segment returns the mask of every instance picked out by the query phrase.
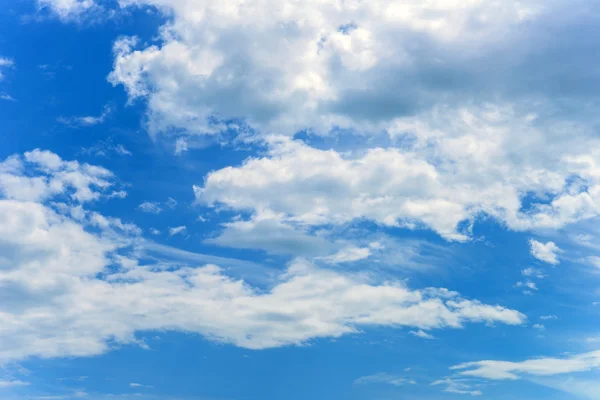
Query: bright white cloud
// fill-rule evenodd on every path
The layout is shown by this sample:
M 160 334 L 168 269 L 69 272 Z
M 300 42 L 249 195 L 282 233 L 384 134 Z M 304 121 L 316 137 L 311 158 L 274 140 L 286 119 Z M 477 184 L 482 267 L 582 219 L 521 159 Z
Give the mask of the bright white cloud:
M 36 149 L 21 156 L 13 156 L 0 163 L 0 192 L 4 198 L 27 201 L 42 201 L 60 194 L 65 194 L 74 200 L 83 203 L 98 199 L 104 196 L 110 196 L 107 190 L 114 186 L 113 176 L 111 172 L 103 168 L 86 164 L 81 164 L 75 161 L 63 161 L 60 157 L 53 153 Z M 26 172 L 28 168 L 36 172 L 36 176 L 29 176 Z
M 561 251 L 555 243 L 550 241 L 546 243 L 539 242 L 531 238 L 529 242 L 531 255 L 537 259 L 550 264 L 555 265 L 559 264 L 559 261 L 557 255 Z
M 418 329 L 460 328 L 469 323 L 479 322 L 518 325 L 525 321 L 525 316 L 517 311 L 462 298 L 456 293 L 441 289 L 411 290 L 402 282 L 377 282 L 362 274 L 343 273 L 319 268 L 305 261 L 295 260 L 269 288 L 253 287 L 243 281 L 228 276 L 215 264 L 192 268 L 169 263 L 144 265 L 135 257 L 144 247 L 139 228 L 82 208 L 75 198 L 65 197 L 66 202 L 39 203 L 36 199 L 54 200 L 46 196 L 4 197 L 0 200 L 0 317 L 3 322 L 0 326 L 0 363 L 34 356 L 43 357 L 81 356 L 99 354 L 109 350 L 109 342 L 138 343 L 135 337 L 137 331 L 164 329 L 197 332 L 209 339 L 254 349 L 303 344 L 313 339 L 339 336 L 357 332 L 365 326 L 408 327 Z M 26 171 L 28 179 L 37 179 L 39 174 L 64 171 L 65 164 L 75 166 L 51 153 L 37 151 L 24 157 L 37 162 Z M 3 163 L 5 174 L 8 165 L 14 168 L 22 158 L 13 157 Z M 68 193 L 69 186 L 62 186 L 63 192 L 52 192 L 57 199 Z M 87 166 L 86 171 L 97 167 Z
M 220 2 L 176 0 L 121 0 L 121 5 L 152 5 L 172 17 L 172 22 L 162 27 L 159 44 L 139 46 L 137 38 L 123 38 L 116 42 L 114 68 L 109 79 L 115 85 L 123 85 L 132 100 L 142 96 L 148 103 L 149 130 L 154 133 L 180 132 L 181 128 L 192 134 L 212 134 L 234 124 L 228 121 L 242 119 L 266 133 L 293 133 L 306 128 L 325 133 L 333 127 L 376 126 L 380 121 L 385 124 L 418 108 L 419 102 L 430 103 L 438 93 L 447 93 L 449 88 L 436 81 L 445 75 L 450 79 L 461 79 L 460 65 L 473 65 L 475 60 L 488 54 L 485 44 L 510 41 L 511 31 L 535 16 L 542 3 L 537 1 L 419 1 L 381 0 L 342 2 L 331 0 L 310 0 L 300 3 L 276 0 L 261 0 Z
M 422 330 L 417 330 L 419 331 L 410 331 L 409 333 L 414 336 L 425 339 L 432 340 L 436 338 L 432 335 Z
M 528 376 L 547 376 L 587 371 L 600 368 L 600 351 L 591 352 L 562 358 L 540 358 L 519 362 L 497 361 L 483 361 L 464 363 L 451 368 L 455 370 L 461 370 L 460 374 L 464 375 L 497 380 L 513 380 Z
M 265 157 L 248 159 L 240 167 L 228 167 L 212 172 L 206 177 L 204 185 L 194 187 L 197 200 L 210 205 L 226 206 L 235 210 L 269 211 L 301 224 L 316 226 L 323 224 L 342 224 L 357 219 L 366 218 L 386 226 L 428 227 L 449 240 L 468 240 L 468 225 L 483 213 L 496 217 L 510 228 L 521 230 L 535 228 L 556 228 L 586 217 L 580 210 L 564 206 L 568 199 L 592 195 L 586 192 L 571 196 L 572 189 L 566 181 L 568 172 L 528 167 L 528 172 L 512 171 L 512 166 L 501 161 L 489 163 L 490 159 L 508 157 L 510 149 L 498 150 L 505 144 L 489 142 L 502 139 L 505 128 L 495 128 L 487 131 L 476 122 L 477 115 L 463 115 L 463 126 L 474 135 L 485 133 L 486 138 L 481 141 L 475 136 L 465 136 L 465 129 L 456 138 L 440 136 L 435 130 L 419 134 L 424 137 L 430 135 L 445 143 L 444 147 L 434 151 L 438 160 L 437 164 L 429 163 L 421 152 L 390 148 L 373 148 L 359 154 L 350 156 L 331 150 L 322 150 L 311 147 L 302 142 L 279 136 L 268 138 L 269 150 Z M 533 192 L 555 193 L 555 199 L 549 204 L 538 204 L 526 211 L 522 210 L 522 196 Z M 501 110 L 490 111 L 489 121 L 496 119 L 496 126 L 503 126 Z M 547 253 L 554 251 L 553 245 L 539 248 Z M 482 152 L 469 150 L 469 142 L 476 149 L 489 149 Z M 447 165 L 440 151 L 447 152 Z M 449 120 L 446 127 L 458 124 Z M 587 211 L 596 214 L 595 208 Z

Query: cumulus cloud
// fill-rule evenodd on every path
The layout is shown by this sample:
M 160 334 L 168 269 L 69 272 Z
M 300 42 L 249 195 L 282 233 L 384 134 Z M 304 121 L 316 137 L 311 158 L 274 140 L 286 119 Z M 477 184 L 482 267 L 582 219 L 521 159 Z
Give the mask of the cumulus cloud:
M 376 128 L 449 96 L 457 85 L 463 85 L 468 92 L 470 83 L 491 75 L 480 60 L 494 57 L 492 48 L 518 44 L 510 30 L 518 29 L 524 33 L 543 7 L 539 1 L 411 1 L 387 0 L 344 2 L 310 0 L 302 3 L 274 0 L 266 1 L 197 2 L 162 0 L 123 0 L 121 5 L 151 5 L 174 19 L 162 27 L 159 43 L 141 46 L 135 37 L 121 38 L 114 45 L 115 59 L 110 81 L 125 88 L 131 99 L 144 98 L 148 106 L 149 130 L 154 133 L 178 132 L 182 129 L 191 134 L 215 134 L 243 120 L 263 132 L 293 133 L 305 129 L 325 133 L 334 127 L 351 127 Z M 509 78 L 507 61 L 496 60 L 499 79 Z
M 12 156 L 0 163 L 0 192 L 4 198 L 25 201 L 43 201 L 58 195 L 67 195 L 72 199 L 82 203 L 96 200 L 104 196 L 110 196 L 107 190 L 114 186 L 114 177 L 112 173 L 104 168 L 80 163 L 76 161 L 64 161 L 57 155 L 51 152 L 36 149 L 21 156 Z M 36 176 L 29 176 L 28 170 L 34 171 Z
M 550 241 L 546 243 L 539 242 L 531 238 L 529 242 L 530 246 L 530 251 L 531 255 L 537 259 L 550 264 L 555 265 L 559 264 L 559 261 L 557 255 L 561 251 L 555 243 Z
M 499 150 L 505 144 L 492 142 L 506 139 L 496 131 L 507 132 L 502 120 L 502 111 L 493 109 L 486 118 L 497 120 L 495 129 L 478 128 L 477 116 L 466 112 L 462 117 L 465 130 L 457 130 L 458 137 L 444 137 L 436 130 L 423 129 L 422 136 L 433 136 L 445 144 L 444 148 L 434 149 L 424 143 L 423 151 L 434 151 L 430 156 L 438 158 L 436 163 L 429 162 L 420 151 L 395 148 L 372 148 L 355 155 L 314 148 L 301 141 L 278 136 L 268 138 L 268 152 L 264 157 L 247 159 L 240 167 L 227 167 L 208 174 L 203 185 L 194 187 L 197 201 L 210 205 L 226 206 L 232 209 L 257 212 L 267 210 L 301 224 L 312 226 L 346 223 L 358 219 L 369 219 L 386 226 L 425 227 L 432 229 L 447 239 L 463 241 L 469 238 L 468 226 L 482 213 L 495 217 L 512 229 L 556 228 L 596 214 L 596 208 L 587 200 L 580 204 L 577 199 L 600 194 L 600 185 L 577 194 L 567 181 L 569 172 L 530 166 L 526 172 L 512 170 L 506 159 L 512 149 Z M 526 193 L 554 193 L 554 199 L 523 209 L 522 200 Z M 456 120 L 446 123 L 446 129 L 457 124 Z M 485 139 L 477 139 L 485 131 Z M 488 162 L 498 156 L 498 162 Z
M 95 355 L 108 351 L 113 343 L 138 343 L 135 337 L 137 331 L 165 329 L 199 333 L 208 339 L 253 349 L 303 344 L 313 339 L 332 337 L 359 332 L 362 327 L 373 326 L 407 327 L 426 330 L 463 327 L 467 323 L 502 323 L 519 326 L 526 317 L 517 311 L 468 299 L 444 289 L 410 289 L 402 282 L 377 282 L 368 276 L 323 269 L 302 260 L 293 261 L 269 287 L 256 287 L 227 275 L 216 265 L 192 267 L 170 263 L 143 264 L 136 256 L 144 243 L 137 227 L 83 208 L 76 196 L 64 196 L 71 188 L 66 185 L 43 196 L 14 196 L 10 186 L 11 180 L 0 180 L 3 195 L 0 199 L 0 314 L 3 322 L 0 326 L 0 363 L 31 357 L 54 357 Z M 38 151 L 26 154 L 25 159 L 37 162 L 27 166 L 27 179 L 45 181 L 45 174 L 62 172 L 66 168 L 96 171 L 95 167 L 64 161 L 52 153 Z M 16 174 L 23 165 L 21 157 L 11 157 L 2 164 L 4 174 Z
M 540 358 L 532 359 L 520 362 L 498 361 L 492 361 L 490 360 L 464 363 L 451 368 L 455 370 L 461 370 L 460 374 L 464 375 L 497 380 L 514 380 L 528 376 L 548 376 L 587 371 L 600 368 L 600 351 L 595 351 L 562 358 Z
M 41 10 L 48 10 L 60 19 L 64 21 L 79 21 L 92 13 L 99 13 L 102 9 L 98 3 L 94 0 L 37 0 L 38 8 Z

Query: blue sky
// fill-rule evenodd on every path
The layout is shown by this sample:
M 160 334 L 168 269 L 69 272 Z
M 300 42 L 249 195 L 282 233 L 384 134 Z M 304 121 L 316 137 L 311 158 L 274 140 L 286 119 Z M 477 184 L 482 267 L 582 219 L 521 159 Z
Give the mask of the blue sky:
M 404 1 L 382 0 L 363 1 L 39 0 L 7 0 L 0 14 L 0 399 L 180 400 L 323 399 L 598 399 L 600 391 L 600 247 L 600 137 L 598 133 L 598 14 L 596 1 Z

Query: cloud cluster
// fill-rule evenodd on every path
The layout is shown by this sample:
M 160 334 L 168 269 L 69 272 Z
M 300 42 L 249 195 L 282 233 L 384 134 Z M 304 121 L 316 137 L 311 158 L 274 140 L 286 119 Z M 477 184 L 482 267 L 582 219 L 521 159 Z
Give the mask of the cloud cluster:
M 21 157 L 12 157 L 3 163 L 3 178 L 0 182 L 3 196 L 0 200 L 0 320 L 0 363 L 32 356 L 49 357 L 94 355 L 107 351 L 114 343 L 136 343 L 135 332 L 165 329 L 199 333 L 209 339 L 254 349 L 303 344 L 312 339 L 359 333 L 361 328 L 372 326 L 410 327 L 425 330 L 462 327 L 472 322 L 522 324 L 526 317 L 517 311 L 463 298 L 456 293 L 443 289 L 412 290 L 400 282 L 378 282 L 365 275 L 344 273 L 319 268 L 305 261 L 296 260 L 267 288 L 252 287 L 243 281 L 228 276 L 216 265 L 190 267 L 166 263 L 143 264 L 136 256 L 144 246 L 138 228 L 81 207 L 105 188 L 101 185 L 55 185 L 46 175 L 90 171 L 110 176 L 107 171 L 90 166 L 64 161 L 51 152 L 36 151 Z M 12 183 L 16 178 L 38 182 L 45 192 L 38 190 L 15 194 Z M 86 188 L 90 191 L 85 196 L 76 194 Z
M 308 226 L 346 223 L 354 220 L 367 219 L 386 226 L 423 227 L 430 228 L 449 240 L 466 240 L 469 236 L 469 227 L 479 215 L 490 215 L 511 229 L 557 228 L 598 214 L 599 181 L 578 164 L 563 163 L 561 167 L 551 169 L 549 161 L 538 158 L 534 147 L 542 143 L 547 132 L 542 133 L 524 116 L 522 120 L 510 110 L 491 108 L 473 113 L 466 110 L 460 115 L 445 121 L 445 128 L 429 126 L 411 125 L 418 143 L 411 149 L 390 147 L 374 148 L 352 154 L 314 148 L 300 141 L 281 136 L 268 137 L 267 154 L 259 158 L 250 158 L 238 167 L 227 167 L 208 174 L 203 185 L 194 187 L 197 200 L 206 204 L 223 206 L 240 211 L 250 211 L 257 216 L 269 214 L 280 223 L 298 223 Z M 513 130 L 521 133 L 526 130 L 532 147 L 527 150 L 514 148 L 510 139 Z M 588 184 L 573 183 L 571 177 L 579 172 Z M 567 131 L 557 131 L 557 142 L 567 139 Z M 241 226 L 241 221 L 228 226 L 228 231 Z M 535 200 L 525 209 L 525 197 Z M 519 157 L 518 170 L 512 160 Z M 557 153 L 556 157 L 566 159 Z
M 288 1 L 236 1 L 220 2 L 176 0 L 121 0 L 121 6 L 154 6 L 172 19 L 160 29 L 160 42 L 155 45 L 141 45 L 135 37 L 123 38 L 116 43 L 114 69 L 110 76 L 111 83 L 122 85 L 132 99 L 141 97 L 147 100 L 150 132 L 159 133 L 182 128 L 191 134 L 209 134 L 221 131 L 241 120 L 266 133 L 293 133 L 304 129 L 325 132 L 338 127 L 374 129 L 387 126 L 393 120 L 434 104 L 441 98 L 452 97 L 457 85 L 476 93 L 479 88 L 468 87 L 483 77 L 484 66 L 479 64 L 495 50 L 515 43 L 514 30 L 524 30 L 544 9 L 542 1 L 450 1 L 386 0 L 345 2 L 312 0 L 299 3 Z

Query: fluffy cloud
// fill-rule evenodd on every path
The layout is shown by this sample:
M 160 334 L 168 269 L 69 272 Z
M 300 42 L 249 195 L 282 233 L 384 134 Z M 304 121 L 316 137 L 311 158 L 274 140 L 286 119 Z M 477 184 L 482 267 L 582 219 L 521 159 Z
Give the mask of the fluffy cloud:
M 218 266 L 210 265 L 195 268 L 165 263 L 142 265 L 135 256 L 143 246 L 139 228 L 85 209 L 77 202 L 91 196 L 65 196 L 73 187 L 66 185 L 40 195 L 14 196 L 10 179 L 5 177 L 0 183 L 1 192 L 11 194 L 0 199 L 0 246 L 2 257 L 0 264 L 0 337 L 0 363 L 33 356 L 44 357 L 79 356 L 99 354 L 109 350 L 111 343 L 136 343 L 136 331 L 163 329 L 197 332 L 209 339 L 254 349 L 303 344 L 312 339 L 337 336 L 359 332 L 361 327 L 374 326 L 411 327 L 419 329 L 458 328 L 472 322 L 522 324 L 526 317 L 517 311 L 462 298 L 456 293 L 441 289 L 411 290 L 402 282 L 377 282 L 362 274 L 347 274 L 319 268 L 303 260 L 295 260 L 269 288 L 252 287 L 243 281 L 227 276 Z M 21 157 L 12 157 L 3 163 L 4 173 L 44 182 L 43 188 L 49 188 L 46 175 L 64 172 L 65 168 L 90 171 L 103 171 L 92 167 L 64 161 L 52 153 L 37 151 L 24 156 L 33 164 L 21 164 Z M 55 202 L 50 196 L 64 198 L 64 202 Z M 18 165 L 30 167 L 25 175 Z
M 314 148 L 300 141 L 278 136 L 268 138 L 268 152 L 264 157 L 247 159 L 242 166 L 225 168 L 210 173 L 202 186 L 194 186 L 197 201 L 257 213 L 266 210 L 294 222 L 312 226 L 346 223 L 358 219 L 369 219 L 386 226 L 428 227 L 449 240 L 465 240 L 469 237 L 468 226 L 481 214 L 491 215 L 512 229 L 555 228 L 596 215 L 599 211 L 594 199 L 600 196 L 600 185 L 578 164 L 563 163 L 563 167 L 552 169 L 534 155 L 537 151 L 532 147 L 526 150 L 513 148 L 508 139 L 515 132 L 529 131 L 528 139 L 537 145 L 544 140 L 544 134 L 534 127 L 527 116 L 518 116 L 511 110 L 493 108 L 486 110 L 479 109 L 477 114 L 464 110 L 460 118 L 448 119 L 440 117 L 438 122 L 425 127 L 414 121 L 409 125 L 417 141 L 412 148 L 374 148 L 352 154 Z M 543 200 L 524 209 L 522 200 L 527 196 L 551 197 L 552 201 Z M 567 179 L 577 172 L 589 179 L 589 186 L 575 185 Z M 556 133 L 557 142 L 567 141 L 567 132 L 559 129 Z M 518 171 L 511 159 L 520 159 Z
M 478 80 L 490 77 L 489 60 L 498 49 L 518 45 L 512 30 L 527 33 L 527 28 L 547 3 L 536 1 L 452 1 L 384 0 L 347 2 L 312 0 L 299 3 L 275 0 L 230 1 L 226 2 L 175 0 L 122 0 L 120 5 L 152 5 L 173 19 L 162 27 L 159 44 L 140 46 L 135 37 L 120 39 L 115 45 L 115 61 L 110 81 L 123 86 L 131 98 L 145 98 L 148 105 L 149 128 L 152 133 L 175 131 L 182 128 L 191 134 L 211 134 L 236 125 L 241 120 L 266 133 L 293 133 L 306 128 L 325 133 L 335 127 L 377 129 L 393 120 L 450 97 L 458 85 L 473 93 L 480 89 Z M 507 60 L 494 60 L 498 63 L 495 71 L 501 80 L 509 77 Z
M 451 368 L 455 370 L 462 370 L 459 374 L 464 375 L 497 380 L 514 380 L 526 376 L 547 376 L 587 371 L 600 368 L 600 351 L 591 352 L 562 358 L 540 358 L 519 362 L 497 361 L 483 361 L 464 363 Z
M 99 12 L 101 8 L 95 0 L 37 0 L 39 10 L 48 10 L 64 21 L 78 21 L 90 14 Z
M 114 185 L 112 173 L 104 168 L 80 163 L 76 161 L 64 161 L 57 155 L 53 153 L 36 149 L 21 156 L 13 156 L 0 163 L 0 192 L 4 198 L 25 201 L 43 201 L 59 195 L 67 195 L 73 200 L 83 203 L 98 199 L 104 196 L 112 196 L 107 190 Z M 29 170 L 33 170 L 36 176 L 30 176 Z
M 557 254 L 561 251 L 555 243 L 550 241 L 551 242 L 544 243 L 531 239 L 529 242 L 531 255 L 537 259 L 550 264 L 555 265 L 559 264 Z

